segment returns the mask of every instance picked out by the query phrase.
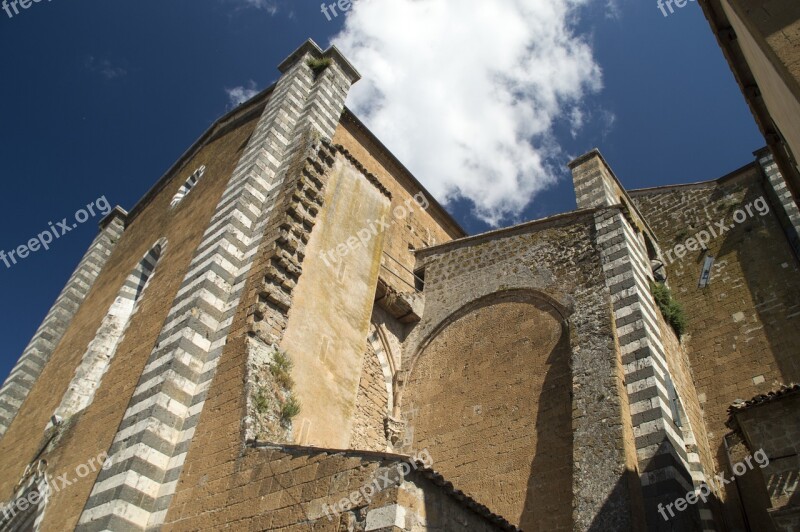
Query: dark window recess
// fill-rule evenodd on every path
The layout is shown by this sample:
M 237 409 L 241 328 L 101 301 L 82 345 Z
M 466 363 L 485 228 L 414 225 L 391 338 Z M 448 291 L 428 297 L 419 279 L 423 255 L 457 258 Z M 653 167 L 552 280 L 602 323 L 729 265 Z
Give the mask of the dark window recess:
M 425 280 L 425 272 L 424 268 L 414 271 L 414 279 L 415 287 L 416 291 L 421 292 L 424 290 Z

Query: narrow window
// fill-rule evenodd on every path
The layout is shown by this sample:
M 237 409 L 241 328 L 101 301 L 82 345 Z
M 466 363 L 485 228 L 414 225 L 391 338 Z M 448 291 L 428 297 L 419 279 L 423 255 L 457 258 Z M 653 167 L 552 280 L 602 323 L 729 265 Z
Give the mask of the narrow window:
M 91 403 L 104 375 L 110 364 L 129 324 L 132 317 L 135 313 L 163 252 L 166 242 L 162 239 L 146 254 L 126 280 L 89 345 L 57 410 L 51 424 L 60 423 L 84 409 Z
M 710 277 L 712 268 L 714 264 L 715 258 L 710 255 L 706 255 L 700 278 L 698 287 L 703 288 L 707 287 L 710 281 Z
M 415 289 L 418 293 L 424 291 L 425 281 L 425 269 L 421 268 L 414 272 L 414 279 Z
M 680 400 L 671 377 L 666 374 L 666 384 L 672 416 L 676 427 L 682 427 L 681 409 Z
M 186 181 L 173 198 L 171 202 L 171 207 L 175 207 L 194 187 L 204 174 L 206 167 L 203 165 L 198 168 Z

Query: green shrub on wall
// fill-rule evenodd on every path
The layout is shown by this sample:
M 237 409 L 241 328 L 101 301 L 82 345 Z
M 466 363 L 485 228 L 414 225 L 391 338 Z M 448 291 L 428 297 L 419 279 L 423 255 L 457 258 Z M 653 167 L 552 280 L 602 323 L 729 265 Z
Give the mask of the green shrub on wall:
M 290 397 L 281 407 L 281 421 L 286 422 L 291 421 L 295 416 L 299 414 L 301 408 L 299 403 L 294 397 Z
M 672 291 L 663 283 L 655 283 L 651 282 L 651 291 L 658 306 L 664 318 L 671 326 L 679 338 L 684 334 L 687 326 L 687 319 L 682 306 L 673 298 Z
M 331 58 L 312 58 L 307 61 L 307 65 L 311 68 L 315 75 L 318 75 L 327 68 L 332 65 L 333 62 Z

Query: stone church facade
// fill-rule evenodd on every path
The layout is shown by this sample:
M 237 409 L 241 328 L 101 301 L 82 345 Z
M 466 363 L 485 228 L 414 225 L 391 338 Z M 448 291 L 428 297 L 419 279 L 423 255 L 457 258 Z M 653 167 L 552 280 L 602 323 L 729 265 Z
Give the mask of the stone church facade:
M 717 486 L 712 479 L 749 454 L 764 435 L 775 437 L 773 459 L 791 442 L 794 388 L 781 386 L 800 380 L 800 283 L 797 240 L 800 215 L 770 151 L 757 152 L 751 165 L 708 182 L 628 192 L 596 149 L 571 163 L 578 208 L 574 211 L 470 237 L 343 103 L 359 74 L 335 48 L 324 51 L 309 40 L 282 63 L 277 83 L 216 121 L 131 210 L 114 209 L 0 391 L 0 529 L 5 530 L 562 530 L 731 530 L 779 526 L 770 509 L 785 505 L 781 519 L 791 524 L 797 468 L 770 466 L 784 480 L 780 494 L 758 466 L 733 483 Z M 774 419 L 784 420 L 786 435 L 775 434 Z M 675 504 L 695 492 L 704 495 L 690 504 Z M 769 400 L 746 401 L 780 388 Z

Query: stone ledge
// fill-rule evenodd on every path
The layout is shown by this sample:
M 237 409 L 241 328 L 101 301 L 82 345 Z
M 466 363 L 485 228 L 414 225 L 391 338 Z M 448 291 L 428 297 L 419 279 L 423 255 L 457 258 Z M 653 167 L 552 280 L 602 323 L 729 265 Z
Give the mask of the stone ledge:
M 419 293 L 408 293 L 398 292 L 388 285 L 384 280 L 379 278 L 375 299 L 376 303 L 403 324 L 416 323 L 420 321 L 424 310 L 424 296 Z

